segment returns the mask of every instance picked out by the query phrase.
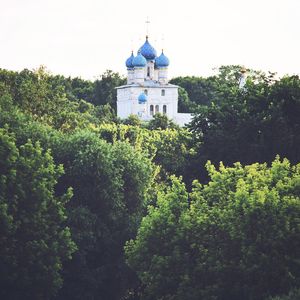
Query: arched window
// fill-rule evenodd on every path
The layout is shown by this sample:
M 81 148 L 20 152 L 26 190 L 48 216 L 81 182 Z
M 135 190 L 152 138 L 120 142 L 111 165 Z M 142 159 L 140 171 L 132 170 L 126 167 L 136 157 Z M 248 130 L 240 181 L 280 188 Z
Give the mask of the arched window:
M 155 113 L 159 113 L 159 105 L 156 105 L 155 108 Z
M 163 88 L 161 91 L 161 96 L 165 96 L 165 90 Z
M 146 88 L 144 91 L 145 95 L 148 95 L 148 90 Z
M 150 105 L 150 115 L 153 116 L 154 114 L 154 106 L 152 105 Z
M 166 114 L 167 112 L 167 105 L 163 105 L 163 114 Z
M 147 76 L 150 77 L 150 67 L 148 65 L 147 70 Z

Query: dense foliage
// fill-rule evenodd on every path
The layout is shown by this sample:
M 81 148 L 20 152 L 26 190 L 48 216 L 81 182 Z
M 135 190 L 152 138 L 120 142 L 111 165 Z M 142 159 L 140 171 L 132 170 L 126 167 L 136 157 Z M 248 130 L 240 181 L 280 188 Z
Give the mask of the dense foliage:
M 131 273 L 123 259 L 123 246 L 128 239 L 133 237 L 138 227 L 143 210 L 149 198 L 147 193 L 151 186 L 153 170 L 150 160 L 146 159 L 143 154 L 135 151 L 130 145 L 121 142 L 111 145 L 100 139 L 95 134 L 86 132 L 78 132 L 64 141 L 59 153 L 57 153 L 58 159 L 65 165 L 66 173 L 59 183 L 59 189 L 64 190 L 66 186 L 74 186 L 74 197 L 68 206 L 69 216 L 68 224 L 72 230 L 72 235 L 78 247 L 78 251 L 73 257 L 72 261 L 67 263 L 64 268 L 65 284 L 61 292 L 61 299 L 90 299 L 91 297 L 105 299 L 120 299 L 130 280 Z
M 240 65 L 220 67 L 216 75 L 207 78 L 189 77 L 174 78 L 171 82 L 179 85 L 179 109 L 183 112 L 194 112 L 194 118 L 187 128 L 180 128 L 165 116 L 157 114 L 149 123 L 142 122 L 134 115 L 122 121 L 116 117 L 116 86 L 124 84 L 125 78 L 109 70 L 93 81 L 50 74 L 44 67 L 31 71 L 14 72 L 0 69 L 0 297 L 4 299 L 105 299 L 109 300 L 134 299 L 296 299 L 299 292 L 299 237 L 300 85 L 299 76 L 288 76 L 276 80 L 274 75 L 248 70 L 247 85 L 239 90 Z M 215 165 L 223 161 L 218 171 L 210 164 L 205 168 L 208 159 Z M 277 154 L 289 160 L 273 159 Z M 124 251 L 126 245 L 127 262 Z
M 277 296 L 268 298 L 268 300 L 296 300 L 300 298 L 300 289 L 295 289 L 291 290 L 288 294 L 281 296 Z
M 243 168 L 238 162 L 231 168 L 226 168 L 221 164 L 218 171 L 209 163 L 207 167 L 211 178 L 210 183 L 203 186 L 196 181 L 192 192 L 188 194 L 183 184 L 174 178 L 172 187 L 165 192 L 159 194 L 157 206 L 150 206 L 147 216 L 143 218 L 136 240 L 129 242 L 126 247 L 129 265 L 135 269 L 143 284 L 141 299 L 249 299 L 263 299 L 269 295 L 287 292 L 293 287 L 299 285 L 300 275 L 299 254 L 300 176 L 300 164 L 292 167 L 286 159 L 282 162 L 277 158 L 269 169 L 266 165 L 254 164 Z
M 66 218 L 65 205 L 72 195 L 71 190 L 57 197 L 54 193 L 54 187 L 63 172 L 62 165 L 55 166 L 50 151 L 43 151 L 38 142 L 34 144 L 30 141 L 20 147 L 16 146 L 14 136 L 5 129 L 0 129 L 0 152 L 1 156 L 0 169 L 0 222 L 1 226 L 0 243 L 0 284 L 1 288 L 0 295 L 2 299 L 48 299 L 55 295 L 62 285 L 62 278 L 61 273 L 63 260 L 70 258 L 76 247 L 70 236 L 70 231 L 64 222 Z
M 283 157 L 288 157 L 292 163 L 296 163 L 300 161 L 300 80 L 298 76 L 284 77 L 276 82 L 272 75 L 249 78 L 245 89 L 240 89 L 228 80 L 218 92 L 210 106 L 202 106 L 198 111 L 189 127 L 194 137 L 195 146 L 198 156 L 195 161 L 195 166 L 202 169 L 208 159 L 217 164 L 222 160 L 227 166 L 237 161 L 245 164 L 256 162 L 271 162 L 277 154 Z

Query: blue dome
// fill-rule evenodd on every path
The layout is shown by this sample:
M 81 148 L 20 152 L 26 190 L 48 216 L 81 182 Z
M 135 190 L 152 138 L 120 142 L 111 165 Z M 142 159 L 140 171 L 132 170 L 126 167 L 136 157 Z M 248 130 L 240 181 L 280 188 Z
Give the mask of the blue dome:
M 132 52 L 130 57 L 126 60 L 126 66 L 128 69 L 132 69 L 134 66 L 133 65 L 133 61 L 134 57 L 133 52 Z
M 144 57 L 148 60 L 154 60 L 157 55 L 157 53 L 156 51 L 151 45 L 148 41 L 148 36 L 146 36 L 146 40 L 144 44 L 141 46 L 139 50 Z
M 138 52 L 137 56 L 133 58 L 132 63 L 133 67 L 145 67 L 147 63 L 147 62 L 144 56 L 139 52 Z
M 163 50 L 161 54 L 161 55 L 155 59 L 155 66 L 159 68 L 161 67 L 165 67 L 169 66 L 169 59 L 164 55 Z
M 147 101 L 147 95 L 143 92 L 139 95 L 138 99 L 138 103 L 141 104 L 145 104 Z

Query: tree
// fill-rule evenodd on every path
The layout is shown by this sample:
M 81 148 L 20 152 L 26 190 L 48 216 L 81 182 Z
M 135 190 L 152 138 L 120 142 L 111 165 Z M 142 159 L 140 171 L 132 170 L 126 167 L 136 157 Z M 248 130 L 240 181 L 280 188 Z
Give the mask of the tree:
M 300 297 L 300 289 L 295 289 L 291 290 L 288 294 L 281 296 L 270 297 L 266 300 L 298 300 Z
M 194 137 L 195 147 L 198 153 L 198 161 L 195 165 L 198 169 L 202 168 L 207 160 L 211 160 L 214 164 L 223 161 L 227 166 L 239 160 L 242 164 L 249 164 L 255 162 L 271 162 L 274 157 L 278 154 L 288 158 L 294 163 L 300 161 L 300 138 L 299 129 L 300 127 L 299 118 L 295 117 L 300 113 L 300 81 L 298 76 L 286 77 L 274 82 L 272 73 L 270 76 L 253 81 L 249 80 L 246 86 L 246 91 L 241 91 L 235 86 L 227 86 L 222 85 L 221 90 L 210 107 L 201 107 L 193 119 L 189 127 Z
M 150 120 L 147 127 L 151 130 L 158 129 L 164 130 L 168 128 L 178 128 L 178 126 L 164 114 L 157 113 L 152 117 L 154 118 Z
M 4 299 L 49 299 L 54 296 L 62 285 L 61 269 L 63 261 L 70 259 L 75 249 L 75 244 L 71 239 L 70 230 L 65 225 L 65 205 L 71 197 L 71 190 L 59 196 L 55 196 L 54 189 L 58 179 L 63 173 L 63 166 L 55 166 L 50 151 L 44 151 L 38 143 L 33 144 L 29 141 L 20 147 L 16 147 L 14 137 L 8 133 L 7 129 L 0 129 L 0 151 L 1 155 L 0 166 L 0 220 L 1 224 L 0 237 L 0 267 L 1 271 L 0 278 L 0 296 Z
M 123 121 L 124 124 L 134 126 L 141 126 L 141 121 L 138 116 L 132 114 L 128 116 L 128 118 Z
M 178 106 L 180 112 L 196 112 L 204 106 L 209 106 L 213 103 L 217 102 L 221 99 L 228 96 L 228 93 L 238 90 L 239 82 L 241 75 L 242 66 L 236 65 L 220 66 L 216 71 L 216 75 L 205 78 L 192 76 L 178 77 L 171 79 L 170 82 L 179 86 L 179 97 Z M 268 76 L 262 72 L 247 69 L 248 78 L 254 82 L 260 82 L 265 81 L 269 83 L 273 83 L 275 73 L 270 73 Z
M 105 299 L 109 300 L 120 299 L 135 280 L 135 275 L 125 263 L 123 248 L 125 241 L 133 237 L 136 231 L 149 197 L 148 191 L 152 184 L 153 176 L 153 167 L 150 161 L 140 152 L 133 149 L 128 143 L 120 142 L 109 144 L 102 140 L 95 134 L 85 130 L 64 138 L 56 154 L 56 160 L 64 164 L 66 173 L 60 180 L 58 190 L 63 190 L 70 185 L 74 187 L 74 196 L 68 207 L 68 223 L 75 241 L 78 246 L 78 250 L 74 255 L 72 260 L 64 265 L 64 286 L 60 292 L 59 299 Z
M 95 81 L 95 87 L 94 91 L 93 104 L 98 105 L 110 104 L 116 111 L 116 100 L 117 98 L 116 87 L 125 84 L 126 80 L 117 73 L 112 72 L 114 71 L 108 70 L 103 74 L 101 75 L 99 79 Z
M 183 113 L 188 113 L 195 112 L 197 108 L 197 105 L 189 99 L 189 96 L 187 92 L 184 88 L 180 87 L 178 89 L 178 112 Z
M 190 174 L 189 161 L 194 157 L 195 153 L 194 149 L 191 146 L 193 137 L 190 132 L 183 128 L 168 128 L 162 131 L 161 128 L 150 130 L 141 126 L 135 126 L 120 124 L 102 124 L 99 128 L 99 133 L 100 137 L 110 143 L 114 143 L 117 141 L 129 142 L 134 148 L 145 153 L 147 157 L 151 159 L 155 164 L 160 166 L 160 173 L 161 179 L 164 179 L 170 175 L 173 174 L 190 178 Z
M 32 71 L 26 69 L 18 73 L 4 70 L 0 70 L 0 97 L 5 95 L 10 96 L 14 105 L 31 118 L 40 122 L 40 123 L 47 124 L 54 128 L 67 132 L 73 131 L 77 128 L 84 128 L 97 125 L 104 122 L 118 122 L 116 115 L 110 104 L 96 106 L 92 104 L 95 90 L 95 83 L 77 78 L 73 79 L 60 76 L 54 76 L 47 71 L 44 66 Z
M 184 187 L 177 179 L 173 179 L 172 188 L 161 193 L 156 207 L 150 207 L 147 215 L 142 222 L 135 240 L 128 242 L 125 249 L 129 265 L 137 272 L 142 284 L 141 299 L 218 299 L 222 300 L 232 299 L 259 300 L 271 296 L 285 293 L 300 285 L 299 247 L 300 239 L 299 225 L 300 201 L 300 164 L 292 167 L 287 160 L 276 159 L 269 169 L 266 164 L 255 164 L 243 167 L 238 162 L 231 168 L 226 168 L 221 164 L 218 171 L 211 164 L 207 165 L 211 180 L 206 186 L 195 182 L 193 191 L 188 195 Z
M 170 82 L 171 83 L 179 86 L 179 110 L 182 112 L 195 112 L 198 105 L 209 105 L 214 98 L 214 96 L 216 89 L 215 77 L 210 77 L 206 78 L 191 76 L 184 77 L 179 77 L 171 79 Z
M 136 239 L 128 242 L 125 248 L 128 264 L 137 272 L 142 284 L 142 294 L 136 295 L 138 299 L 188 299 L 187 296 L 183 298 L 175 298 L 176 290 L 181 284 L 182 270 L 185 266 L 184 257 L 181 256 L 179 242 L 182 238 L 181 225 L 183 213 L 188 209 L 188 195 L 183 184 L 173 176 L 172 181 L 172 186 L 164 192 L 159 193 L 157 201 L 157 207 L 150 206 L 148 210 L 148 215 L 144 217 L 140 226 Z

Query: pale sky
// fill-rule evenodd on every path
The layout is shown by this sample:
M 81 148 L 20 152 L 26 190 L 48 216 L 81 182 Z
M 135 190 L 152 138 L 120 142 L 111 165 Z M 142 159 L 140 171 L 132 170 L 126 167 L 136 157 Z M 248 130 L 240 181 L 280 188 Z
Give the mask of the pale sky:
M 108 69 L 121 73 L 126 75 L 125 61 L 130 55 L 132 49 L 136 52 L 144 42 L 146 33 L 146 20 L 148 15 L 150 20 L 149 33 L 149 40 L 159 54 L 164 47 L 164 53 L 170 58 L 169 77 L 189 75 L 206 76 L 213 74 L 213 69 L 222 65 L 237 64 L 264 71 L 276 71 L 279 75 L 290 74 L 300 74 L 300 0 L 172 0 L 131 0 L 0 0 L 0 67 L 12 70 L 33 69 L 44 64 L 52 73 L 88 79 L 94 79 Z

